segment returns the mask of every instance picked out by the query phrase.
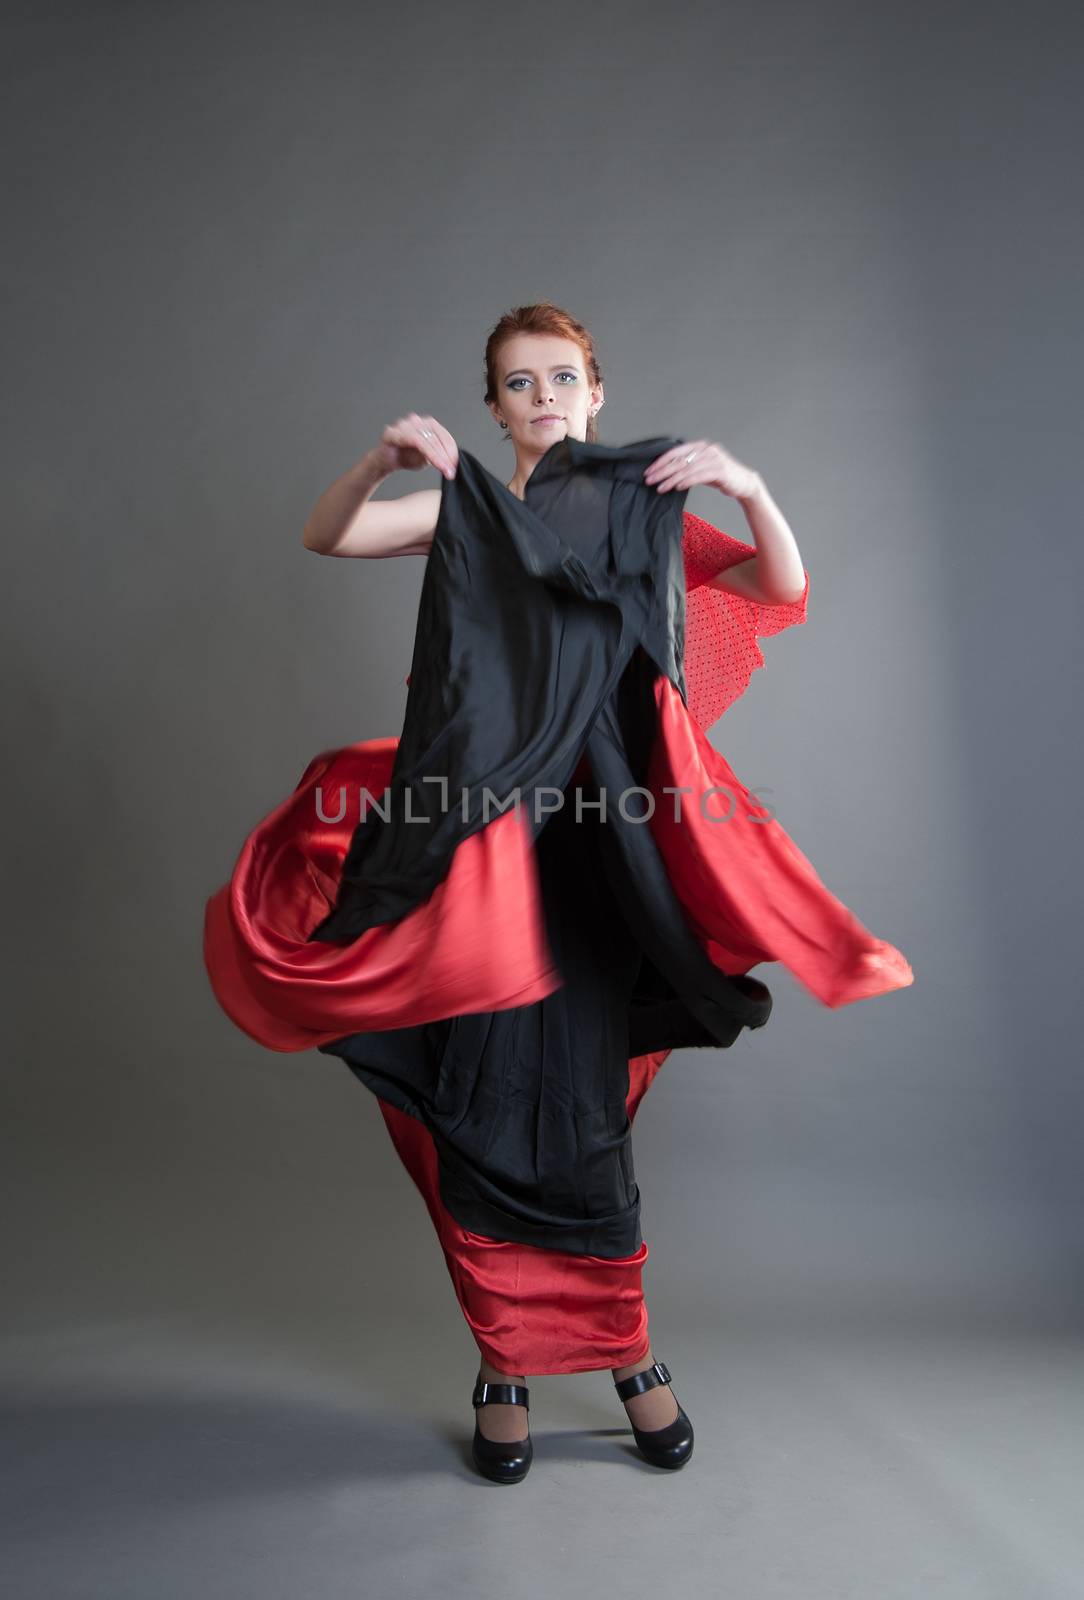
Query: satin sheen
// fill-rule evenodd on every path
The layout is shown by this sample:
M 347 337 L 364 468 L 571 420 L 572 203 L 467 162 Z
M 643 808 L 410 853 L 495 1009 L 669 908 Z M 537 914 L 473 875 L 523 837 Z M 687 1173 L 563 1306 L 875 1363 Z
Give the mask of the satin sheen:
M 908 985 L 914 976 L 899 950 L 872 935 L 834 895 L 707 739 L 705 731 L 763 663 L 756 639 L 805 619 L 808 589 L 792 606 L 762 607 L 709 586 L 713 574 L 755 553 L 642 482 L 643 468 L 675 440 L 660 437 L 616 449 L 562 439 L 538 462 L 522 503 L 465 451 L 455 480 L 443 480 L 440 515 L 423 585 L 402 737 L 370 740 L 313 758 L 293 793 L 248 836 L 229 883 L 206 903 L 204 956 L 215 995 L 236 1024 L 269 1048 L 337 1054 L 377 1096 L 395 1145 L 431 1210 L 462 1308 L 483 1350 L 503 1371 L 571 1371 L 638 1360 L 645 1327 L 638 1273 L 646 1256 L 630 1147 L 632 1108 L 672 1048 L 727 1044 L 768 1019 L 772 996 L 748 969 L 765 962 L 782 963 L 826 1006 L 839 1006 Z M 630 806 L 572 822 L 573 795 L 629 794 Z M 524 811 L 485 814 L 485 789 L 499 797 L 518 790 Z M 534 795 L 564 795 L 565 806 L 536 821 Z M 374 802 L 337 815 L 340 792 Z M 713 789 L 725 795 L 722 807 L 696 803 Z M 669 788 L 688 789 L 678 818 Z M 554 1332 L 554 1295 L 568 1327 Z
M 381 1100 L 377 1101 L 399 1157 L 422 1195 L 438 1238 L 459 1306 L 482 1355 L 503 1372 L 533 1374 L 568 1373 L 631 1365 L 650 1352 L 649 1321 L 641 1275 L 650 1253 L 646 1240 L 626 1259 L 574 1254 L 482 1236 L 462 1227 L 444 1206 L 440 1192 L 438 1159 L 431 1136 L 419 1121 Z M 626 1107 L 631 1121 L 666 1052 L 630 1060 L 630 1086 Z

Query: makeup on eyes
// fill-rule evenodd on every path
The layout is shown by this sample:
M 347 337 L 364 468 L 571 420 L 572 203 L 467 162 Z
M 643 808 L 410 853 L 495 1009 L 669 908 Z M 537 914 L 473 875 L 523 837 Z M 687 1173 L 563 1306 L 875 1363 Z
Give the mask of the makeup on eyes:
M 578 382 L 578 374 L 568 369 L 557 368 L 553 370 L 556 377 L 569 377 Z M 506 386 L 511 388 L 513 384 L 521 379 L 527 380 L 530 375 L 520 373 L 518 374 L 510 374 L 506 380 Z

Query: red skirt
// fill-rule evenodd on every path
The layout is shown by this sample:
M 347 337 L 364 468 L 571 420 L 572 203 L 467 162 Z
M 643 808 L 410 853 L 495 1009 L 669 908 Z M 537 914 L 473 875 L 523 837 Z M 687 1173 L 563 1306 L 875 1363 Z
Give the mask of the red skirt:
M 463 1228 L 443 1205 L 439 1188 L 436 1149 L 425 1124 L 381 1099 L 378 1103 L 399 1156 L 424 1199 L 440 1243 L 457 1300 L 482 1356 L 503 1372 L 531 1375 L 580 1372 L 634 1364 L 650 1352 L 648 1317 L 642 1286 L 642 1268 L 650 1253 L 646 1241 L 629 1257 L 613 1258 L 571 1253 L 487 1237 Z M 627 1105 L 630 1122 L 668 1051 L 631 1059 Z

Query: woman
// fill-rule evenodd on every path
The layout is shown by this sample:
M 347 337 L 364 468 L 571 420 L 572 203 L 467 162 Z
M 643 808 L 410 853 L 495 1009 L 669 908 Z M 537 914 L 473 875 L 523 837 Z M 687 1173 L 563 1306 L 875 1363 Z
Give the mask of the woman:
M 304 547 L 333 556 L 427 555 L 404 733 L 315 757 L 292 795 L 250 835 L 229 884 L 208 901 L 204 953 L 215 993 L 234 1022 L 271 1048 L 337 1054 L 375 1095 L 396 1148 L 426 1202 L 481 1359 L 475 1390 L 474 1462 L 495 1482 L 521 1481 L 532 1461 L 526 1374 L 610 1369 L 642 1454 L 657 1466 L 680 1467 L 692 1451 L 692 1427 L 651 1347 L 641 1277 L 646 1258 L 629 1135 L 638 1104 L 671 1048 L 728 1044 L 767 1021 L 772 997 L 749 967 L 781 961 L 826 1005 L 837 1006 L 910 984 L 908 962 L 842 906 L 703 735 L 763 662 L 756 639 L 804 620 L 809 584 L 793 535 L 758 474 L 709 441 L 648 440 L 616 449 L 596 443 L 604 387 L 589 334 L 549 301 L 504 316 L 487 341 L 485 403 L 516 452 L 511 478 L 502 486 L 432 417 L 408 414 L 319 499 L 304 529 Z M 681 509 L 693 484 L 715 486 L 740 502 L 756 545 L 747 546 Z M 444 487 L 373 503 L 372 492 L 394 470 L 438 469 Z M 499 778 L 527 791 L 537 810 L 526 824 L 517 808 L 491 819 L 478 796 Z M 324 815 L 324 793 L 363 793 L 362 818 Z M 722 793 L 742 814 L 725 828 L 703 797 Z M 462 817 L 448 803 L 448 781 L 462 777 Z

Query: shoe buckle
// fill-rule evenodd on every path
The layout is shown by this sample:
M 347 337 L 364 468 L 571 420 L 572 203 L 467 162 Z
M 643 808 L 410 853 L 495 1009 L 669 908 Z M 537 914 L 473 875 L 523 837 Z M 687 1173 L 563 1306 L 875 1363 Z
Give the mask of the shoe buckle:
M 513 1394 L 526 1386 L 514 1384 L 495 1383 L 479 1378 L 476 1383 L 472 1399 L 474 1406 L 480 1406 L 488 1403 L 514 1403 L 523 1405 L 525 1409 L 529 1409 L 529 1401 L 525 1399 L 521 1401 L 510 1399 L 508 1401 L 498 1400 L 495 1393 L 491 1402 L 490 1397 L 490 1390 L 498 1391 L 506 1388 Z

